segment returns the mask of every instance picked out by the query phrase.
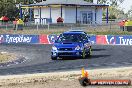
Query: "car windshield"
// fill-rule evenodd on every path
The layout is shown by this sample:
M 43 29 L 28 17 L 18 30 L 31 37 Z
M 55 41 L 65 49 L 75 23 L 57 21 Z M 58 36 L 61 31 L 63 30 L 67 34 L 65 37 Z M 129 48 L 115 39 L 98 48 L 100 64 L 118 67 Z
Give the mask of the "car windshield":
M 57 40 L 56 39 L 56 43 L 63 43 L 61 42 L 65 43 L 78 42 L 82 42 L 86 40 L 87 38 L 88 37 L 84 34 L 61 34 Z

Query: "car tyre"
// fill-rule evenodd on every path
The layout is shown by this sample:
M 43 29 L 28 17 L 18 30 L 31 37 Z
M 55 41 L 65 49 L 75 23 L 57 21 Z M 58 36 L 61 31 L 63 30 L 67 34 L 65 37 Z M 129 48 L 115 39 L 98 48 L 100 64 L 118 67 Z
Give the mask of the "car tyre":
M 86 57 L 86 51 L 87 50 L 83 49 L 82 56 L 83 59 L 87 58 Z
M 88 54 L 88 57 L 91 57 L 92 53 L 92 49 L 91 46 Z
M 52 60 L 57 60 L 57 57 L 51 57 Z

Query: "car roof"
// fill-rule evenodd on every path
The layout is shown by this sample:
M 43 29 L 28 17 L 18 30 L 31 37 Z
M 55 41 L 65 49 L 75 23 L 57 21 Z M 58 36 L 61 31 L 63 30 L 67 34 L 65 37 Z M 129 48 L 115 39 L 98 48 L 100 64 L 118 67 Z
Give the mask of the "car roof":
M 82 32 L 86 34 L 87 34 L 85 31 L 81 30 L 69 30 L 69 32 Z
M 68 30 L 71 32 L 85 32 L 82 30 Z
M 82 30 L 70 30 L 65 32 L 66 33 L 87 33 Z
M 61 33 L 63 34 L 85 34 L 85 32 L 79 31 L 68 31 L 66 32 Z

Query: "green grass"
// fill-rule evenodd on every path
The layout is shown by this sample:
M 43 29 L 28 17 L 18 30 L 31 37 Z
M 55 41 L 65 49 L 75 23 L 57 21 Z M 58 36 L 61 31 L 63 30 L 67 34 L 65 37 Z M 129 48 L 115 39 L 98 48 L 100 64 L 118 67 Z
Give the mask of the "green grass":
M 115 31 L 117 32 L 109 31 L 102 31 L 104 32 L 97 31 L 93 31 L 91 32 L 86 32 L 89 34 L 102 35 L 132 35 L 132 32 L 122 31 Z

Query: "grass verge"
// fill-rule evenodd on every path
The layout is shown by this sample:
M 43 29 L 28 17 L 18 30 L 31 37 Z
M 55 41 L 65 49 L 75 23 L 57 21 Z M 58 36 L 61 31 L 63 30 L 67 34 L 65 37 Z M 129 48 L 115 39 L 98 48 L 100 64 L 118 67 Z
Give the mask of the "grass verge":
M 59 34 L 65 31 L 68 31 L 68 29 L 63 28 L 65 29 L 61 28 L 63 29 L 59 28 L 57 29 L 48 29 L 50 30 L 46 29 L 34 30 L 30 29 L 30 30 L 25 29 L 27 30 L 16 30 L 18 31 L 12 30 L 8 30 L 2 29 L 0 30 L 0 34 Z M 103 29 L 99 30 L 93 30 L 95 29 L 87 30 L 85 28 L 84 32 L 85 30 L 88 34 L 101 35 L 132 35 L 132 32 L 117 30 L 101 30 Z
M 0 55 L 0 63 L 5 63 L 11 61 L 15 59 L 15 55 L 5 52 L 1 52 Z

